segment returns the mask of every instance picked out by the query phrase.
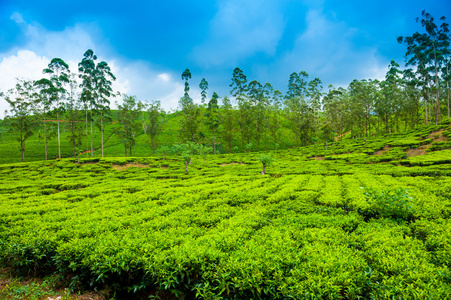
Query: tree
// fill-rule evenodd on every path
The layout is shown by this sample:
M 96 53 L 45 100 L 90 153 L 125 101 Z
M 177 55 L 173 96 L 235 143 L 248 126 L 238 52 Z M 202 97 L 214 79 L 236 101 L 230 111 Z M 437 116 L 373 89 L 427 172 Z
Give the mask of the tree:
M 306 95 L 307 91 L 307 79 L 309 75 L 306 71 L 302 71 L 298 73 L 294 72 L 290 75 L 288 83 L 288 89 L 287 93 L 286 98 L 301 97 Z
M 252 143 L 248 143 L 247 145 L 246 143 L 246 147 L 245 145 L 246 149 L 248 149 L 248 154 L 250 155 L 251 150 L 253 145 Z
M 324 104 L 326 120 L 327 120 L 335 134 L 340 138 L 345 129 L 350 110 L 349 105 L 347 90 L 341 88 L 335 89 L 330 84 L 330 90 L 327 94 L 324 99 Z
M 67 136 L 72 146 L 74 158 L 77 154 L 78 157 L 78 152 L 81 146 L 82 128 L 79 124 L 81 103 L 78 97 L 76 88 L 78 84 L 75 79 L 75 74 L 71 74 L 69 84 L 69 88 L 67 101 L 65 109 L 68 119 L 69 123 L 69 135 Z
M 268 102 L 264 94 L 263 87 L 258 81 L 254 80 L 249 83 L 248 88 L 248 96 L 251 102 L 251 109 L 254 121 L 253 123 L 254 127 L 253 135 L 255 140 L 257 143 L 258 150 L 260 150 L 260 142 L 267 128 L 267 118 L 266 118 Z
M 5 119 L 9 123 L 11 132 L 18 134 L 16 139 L 20 143 L 21 161 L 24 162 L 25 143 L 28 138 L 33 135 L 33 130 L 37 123 L 36 117 L 32 115 L 33 111 L 33 103 L 34 105 L 36 95 L 33 90 L 34 83 L 32 81 L 18 80 L 18 81 L 14 89 L 9 90 L 4 97 L 4 98 L 10 107 L 10 115 L 6 114 Z
M 197 146 L 197 151 L 202 158 L 203 158 L 203 162 L 205 163 L 206 156 L 212 152 L 212 148 L 204 146 L 205 145 L 199 144 Z
M 38 114 L 42 115 L 43 119 L 44 129 L 44 140 L 45 156 L 45 160 L 49 159 L 48 158 L 47 143 L 48 139 L 47 128 L 47 119 L 46 121 L 47 113 L 50 111 L 52 102 L 53 102 L 53 98 L 57 95 L 57 91 L 52 82 L 52 81 L 46 78 L 44 78 L 35 82 L 35 86 L 39 88 L 39 96 L 37 99 L 36 107 L 38 111 Z
M 406 66 L 412 65 L 416 67 L 416 72 L 421 79 L 423 89 L 423 93 L 428 97 L 424 97 L 425 107 L 425 121 L 428 125 L 427 106 L 427 102 L 433 98 L 433 93 L 435 89 L 435 103 L 433 103 L 436 124 L 441 121 L 440 100 L 440 85 L 439 78 L 441 70 L 441 66 L 446 62 L 446 57 L 450 55 L 449 45 L 450 41 L 448 24 L 445 17 L 441 17 L 442 24 L 438 27 L 435 20 L 430 14 L 423 10 L 422 13 L 422 19 L 416 18 L 416 22 L 420 22 L 425 29 L 425 33 L 416 32 L 411 36 L 404 37 L 399 35 L 397 42 L 406 44 L 407 48 L 406 55 Z
M 86 152 L 88 158 L 89 152 L 89 146 L 88 123 L 88 108 L 91 112 L 90 122 L 91 126 L 91 155 L 93 158 L 93 142 L 92 135 L 93 135 L 92 124 L 93 120 L 92 115 L 92 110 L 95 103 L 95 62 L 98 58 L 90 48 L 84 54 L 82 61 L 78 64 L 79 78 L 82 79 L 80 86 L 82 88 L 81 99 L 83 103 L 85 112 L 86 138 Z
M 69 74 L 70 72 L 68 64 L 63 60 L 59 58 L 52 59 L 47 68 L 43 70 L 44 73 L 50 75 L 50 81 L 52 82 L 54 89 L 53 90 L 55 93 L 53 98 L 56 103 L 55 108 L 57 115 L 58 146 L 58 158 L 61 159 L 61 153 L 60 130 L 60 123 L 59 116 L 62 111 L 64 111 L 64 98 L 66 91 L 64 85 L 69 82 Z
M 333 131 L 330 125 L 330 124 L 327 123 L 322 126 L 321 126 L 320 130 L 321 132 L 321 136 L 325 143 L 326 149 L 327 151 L 328 141 L 333 141 L 334 135 L 333 136 Z
M 231 153 L 232 151 L 232 147 L 234 136 L 234 132 L 236 124 L 235 117 L 235 111 L 232 106 L 229 97 L 225 96 L 222 101 L 223 105 L 219 113 L 219 119 L 221 123 L 222 127 L 221 135 L 223 140 L 227 146 L 228 152 Z
M 146 125 L 145 131 L 148 136 L 150 140 L 150 146 L 152 150 L 153 156 L 155 156 L 155 152 L 158 142 L 158 137 L 162 130 L 162 126 L 163 124 L 161 120 L 161 113 L 163 112 L 159 101 L 153 101 L 148 104 L 148 121 Z
M 182 80 L 185 80 L 185 85 L 184 92 L 185 92 L 184 96 L 188 98 L 189 96 L 188 94 L 189 90 L 189 86 L 188 79 L 191 79 L 191 73 L 189 69 L 187 67 L 182 74 Z
M 116 133 L 121 140 L 124 145 L 125 152 L 125 156 L 127 156 L 127 147 L 131 157 L 132 155 L 132 149 L 135 144 L 135 137 L 138 132 L 140 127 L 137 120 L 141 112 L 146 106 L 140 101 L 136 101 L 136 96 L 130 96 L 124 95 L 123 104 L 119 104 L 116 102 L 119 111 L 118 116 L 118 120 L 122 127 L 122 130 L 117 130 Z
M 191 161 L 191 154 L 188 152 L 183 152 L 182 155 L 182 160 L 184 161 L 185 167 L 185 172 L 187 175 L 188 171 L 188 166 L 190 165 Z
M 110 106 L 109 108 L 110 102 L 108 98 L 112 96 L 112 81 L 116 80 L 116 78 L 111 71 L 110 67 L 108 65 L 105 61 L 100 61 L 97 65 L 94 72 L 95 92 L 95 105 L 96 109 L 100 111 L 101 139 L 102 158 L 104 155 L 104 149 L 103 122 L 104 114 L 109 114 Z
M 213 153 L 216 154 L 216 132 L 220 124 L 218 113 L 219 108 L 218 103 L 218 99 L 219 97 L 216 92 L 214 92 L 211 99 L 208 104 L 207 111 L 205 114 L 207 121 L 206 123 L 209 128 L 213 133 Z
M 188 79 L 191 79 L 191 74 L 188 68 L 182 73 L 182 80 L 185 80 L 185 91 L 184 96 L 180 99 L 179 104 L 181 108 L 182 112 L 182 117 L 180 121 L 180 135 L 184 141 L 189 141 L 193 142 L 196 140 L 198 132 L 200 121 L 200 110 L 197 104 L 193 102 L 192 98 L 190 98 L 188 93 L 189 89 Z
M 247 89 L 246 85 L 247 81 L 247 78 L 239 67 L 236 67 L 233 72 L 232 78 L 232 82 L 229 86 L 232 88 L 230 92 L 233 97 L 238 98 L 245 93 Z
M 200 81 L 199 87 L 201 90 L 201 101 L 203 105 L 205 103 L 207 98 L 207 94 L 206 90 L 208 89 L 208 82 L 204 79 L 206 78 L 202 78 L 201 83 Z
M 170 149 L 168 146 L 161 146 L 158 150 L 158 152 L 162 153 L 163 157 L 163 161 L 164 160 L 167 153 L 169 153 Z
M 262 163 L 262 170 L 261 175 L 265 175 L 266 171 L 266 167 L 271 166 L 275 160 L 269 155 L 262 155 L 258 157 L 258 161 Z

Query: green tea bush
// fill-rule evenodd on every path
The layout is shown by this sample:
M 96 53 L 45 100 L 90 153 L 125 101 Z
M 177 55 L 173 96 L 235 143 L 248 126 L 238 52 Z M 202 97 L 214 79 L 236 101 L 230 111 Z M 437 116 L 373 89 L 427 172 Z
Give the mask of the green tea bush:
M 367 218 L 391 218 L 397 220 L 411 221 L 414 217 L 415 213 L 415 209 L 413 205 L 413 198 L 409 194 L 407 189 L 384 190 L 380 191 L 372 188 L 362 188 L 364 197 L 368 204 L 367 208 L 359 210 L 360 213 Z

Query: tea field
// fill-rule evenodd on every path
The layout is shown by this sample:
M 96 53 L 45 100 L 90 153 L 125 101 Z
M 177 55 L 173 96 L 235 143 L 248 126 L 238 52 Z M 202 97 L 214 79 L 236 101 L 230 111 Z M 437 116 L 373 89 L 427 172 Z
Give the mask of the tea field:
M 257 158 L 262 153 L 209 155 L 206 160 L 195 156 L 186 174 L 183 161 L 177 157 L 91 158 L 44 161 L 0 165 L 0 259 L 2 266 L 11 268 L 20 274 L 56 275 L 72 289 L 107 289 L 126 298 L 197 299 L 450 299 L 451 293 L 451 149 L 437 147 L 447 142 L 450 130 L 448 125 L 438 125 L 395 136 L 364 141 L 347 139 L 326 149 L 321 145 L 270 152 L 275 161 L 264 176 L 259 175 L 262 167 Z M 423 151 L 422 155 L 409 155 L 414 150 Z

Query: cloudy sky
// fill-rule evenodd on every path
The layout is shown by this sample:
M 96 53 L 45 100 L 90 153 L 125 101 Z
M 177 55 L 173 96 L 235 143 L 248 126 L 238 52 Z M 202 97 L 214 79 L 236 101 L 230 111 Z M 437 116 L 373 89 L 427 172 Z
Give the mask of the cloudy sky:
M 312 79 L 319 76 L 324 85 L 346 86 L 354 79 L 383 78 L 390 60 L 394 59 L 403 65 L 405 46 L 397 44 L 396 37 L 422 31 L 421 24 L 414 22 L 424 8 L 438 20 L 442 15 L 451 18 L 451 0 L 383 0 L 373 1 L 351 0 L 233 0 L 161 1 L 147 0 L 115 1 L 21 0 L 0 0 L 0 91 L 5 91 L 15 86 L 15 78 L 38 79 L 43 77 L 42 71 L 52 58 L 58 57 L 66 61 L 75 73 L 86 49 L 92 49 L 99 58 L 109 64 L 117 78 L 114 89 L 135 96 L 142 100 L 160 100 L 166 110 L 175 109 L 183 92 L 182 72 L 186 67 L 191 70 L 191 96 L 198 102 L 200 98 L 199 83 L 203 77 L 209 82 L 209 96 L 215 90 L 220 96 L 228 95 L 233 69 L 239 66 L 250 80 L 256 79 L 263 84 L 269 82 L 277 89 L 286 92 L 288 77 L 293 72 L 307 71 Z M 4 100 L 0 98 L 0 118 L 8 107 Z

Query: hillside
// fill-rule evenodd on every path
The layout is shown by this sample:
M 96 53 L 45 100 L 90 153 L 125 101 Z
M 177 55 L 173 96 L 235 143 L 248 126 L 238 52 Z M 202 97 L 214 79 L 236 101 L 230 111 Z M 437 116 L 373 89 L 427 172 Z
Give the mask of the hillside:
M 451 175 L 450 124 L 444 124 L 373 139 L 357 140 L 347 136 L 333 145 L 317 145 L 267 152 L 276 160 L 265 176 L 259 175 L 262 165 L 256 160 L 262 153 L 209 155 L 204 162 L 201 157 L 194 157 L 186 174 L 180 157 L 117 157 L 68 159 L 0 165 L 0 263 L 19 274 L 52 275 L 74 290 L 106 289 L 117 299 L 160 297 L 164 299 L 388 299 L 446 299 L 451 297 Z

